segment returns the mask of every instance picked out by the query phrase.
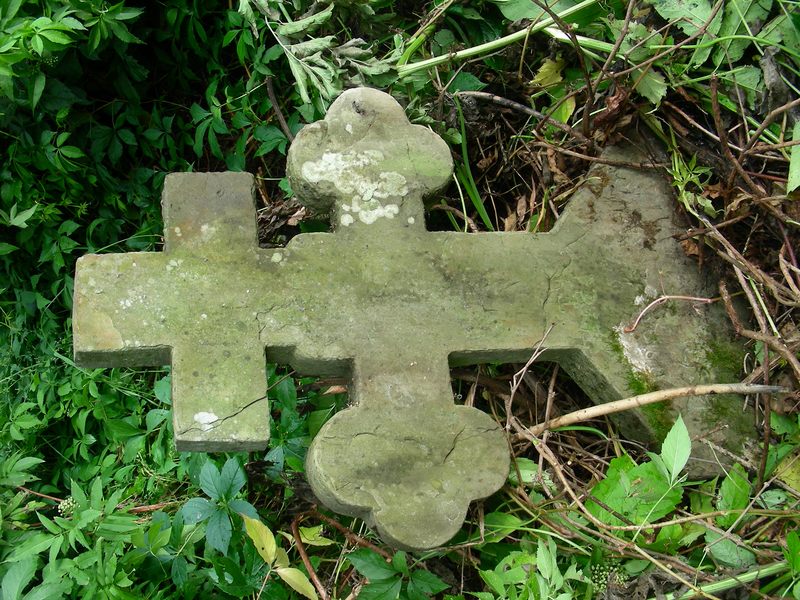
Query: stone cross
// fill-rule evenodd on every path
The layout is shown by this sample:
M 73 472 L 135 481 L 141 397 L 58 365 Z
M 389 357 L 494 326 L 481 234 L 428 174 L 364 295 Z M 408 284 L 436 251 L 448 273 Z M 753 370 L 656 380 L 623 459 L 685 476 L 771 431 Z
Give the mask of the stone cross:
M 427 232 L 422 199 L 447 184 L 453 166 L 447 145 L 428 128 L 409 124 L 402 109 L 389 95 L 368 88 L 344 92 L 323 121 L 304 127 L 289 150 L 288 171 L 294 191 L 307 206 L 331 215 L 334 232 L 297 235 L 284 249 L 261 249 L 257 242 L 252 176 L 244 173 L 171 174 L 166 179 L 162 200 L 165 229 L 164 251 L 85 256 L 79 260 L 75 279 L 74 342 L 76 363 L 86 367 L 172 364 L 174 430 L 178 450 L 252 450 L 265 448 L 269 430 L 264 360 L 289 364 L 302 373 L 349 375 L 351 406 L 331 417 L 313 441 L 306 462 L 308 478 L 320 501 L 335 511 L 364 518 L 392 545 L 413 550 L 444 544 L 461 527 L 470 501 L 490 495 L 505 482 L 509 467 L 509 446 L 497 422 L 479 410 L 454 403 L 448 367 L 490 361 L 525 361 L 551 324 L 544 359 L 558 362 L 598 403 L 630 395 L 646 387 L 696 384 L 721 378 L 713 353 L 728 358 L 726 330 L 717 311 L 697 313 L 689 303 L 669 305 L 647 315 L 632 334 L 624 331 L 646 304 L 661 292 L 688 295 L 702 293 L 703 283 L 670 236 L 674 229 L 669 193 L 656 175 L 598 165 L 550 234 Z M 746 427 L 736 407 L 697 398 L 691 403 L 623 414 L 619 422 L 627 434 L 644 440 L 663 435 L 680 409 L 693 435 L 707 433 L 728 448 L 741 443 Z M 725 422 L 733 429 L 720 433 L 718 423 Z

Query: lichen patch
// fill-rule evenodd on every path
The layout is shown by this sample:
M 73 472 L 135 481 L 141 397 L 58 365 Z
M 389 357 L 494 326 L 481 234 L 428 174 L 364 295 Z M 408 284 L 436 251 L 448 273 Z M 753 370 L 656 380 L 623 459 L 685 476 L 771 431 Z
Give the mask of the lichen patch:
M 214 413 L 210 412 L 197 412 L 193 417 L 194 421 L 198 424 L 203 431 L 208 431 L 212 429 L 214 424 L 220 419 Z

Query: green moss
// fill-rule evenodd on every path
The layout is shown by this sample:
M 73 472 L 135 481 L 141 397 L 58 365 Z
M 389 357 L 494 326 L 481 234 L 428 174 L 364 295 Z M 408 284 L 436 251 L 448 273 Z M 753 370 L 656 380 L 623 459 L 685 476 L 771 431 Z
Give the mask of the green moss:
M 661 402 L 647 405 L 640 408 L 646 419 L 653 431 L 655 439 L 659 440 L 663 440 L 674 424 L 675 417 L 669 406 L 669 403 Z
M 713 374 L 714 379 L 735 381 L 739 379 L 739 375 L 742 369 L 742 363 L 744 352 L 742 348 L 732 342 L 720 340 L 712 340 L 708 345 L 709 349 L 706 353 L 706 360 Z
M 659 388 L 655 385 L 651 380 L 646 373 L 639 372 L 633 369 L 626 357 L 622 346 L 615 333 L 610 333 L 610 346 L 613 352 L 626 364 L 630 367 L 626 376 L 627 386 L 632 395 L 639 395 L 655 391 Z

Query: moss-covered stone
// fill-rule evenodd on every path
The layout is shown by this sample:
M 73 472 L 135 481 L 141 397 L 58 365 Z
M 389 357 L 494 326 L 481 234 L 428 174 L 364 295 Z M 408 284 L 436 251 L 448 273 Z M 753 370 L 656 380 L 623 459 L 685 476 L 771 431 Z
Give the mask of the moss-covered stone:
M 446 542 L 460 526 L 470 501 L 500 488 L 508 474 L 508 447 L 498 423 L 475 409 L 454 405 L 448 378 L 448 362 L 526 361 L 550 326 L 544 359 L 557 361 L 596 402 L 606 402 L 653 389 L 719 381 L 721 376 L 707 356 L 730 342 L 724 316 L 716 305 L 698 309 L 684 302 L 649 311 L 632 333 L 625 329 L 658 294 L 702 295 L 707 288 L 675 242 L 671 197 L 663 182 L 652 173 L 602 165 L 592 168 L 587 186 L 577 193 L 551 234 L 493 233 L 474 235 L 425 231 L 422 200 L 447 182 L 453 166 L 447 145 L 430 130 L 409 124 L 400 106 L 386 94 L 361 88 L 347 92 L 333 104 L 325 120 L 302 129 L 289 151 L 288 169 L 294 191 L 306 205 L 330 214 L 335 232 L 297 235 L 285 248 L 265 250 L 257 246 L 251 175 L 240 173 L 174 174 L 167 177 L 163 197 L 165 251 L 82 257 L 77 266 L 73 323 L 76 361 L 83 366 L 173 364 L 173 410 L 178 449 L 229 450 L 264 448 L 269 430 L 264 371 L 265 348 L 273 360 L 291 363 L 300 373 L 349 375 L 352 405 L 322 427 L 308 452 L 307 472 L 315 493 L 334 510 L 364 518 L 394 545 L 422 549 Z M 727 402 L 693 399 L 616 415 L 624 435 L 648 442 L 660 439 L 679 410 L 693 435 L 705 435 L 734 452 L 740 452 L 749 422 Z M 693 469 L 717 468 L 698 444 Z M 613 151 L 609 157 L 638 162 L 641 158 Z M 722 418 L 738 434 L 732 437 L 717 426 Z

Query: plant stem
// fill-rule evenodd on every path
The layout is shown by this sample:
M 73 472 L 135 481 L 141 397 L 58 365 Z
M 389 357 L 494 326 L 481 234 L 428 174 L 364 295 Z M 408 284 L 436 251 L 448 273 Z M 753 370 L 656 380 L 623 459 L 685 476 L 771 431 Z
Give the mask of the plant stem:
M 398 65 L 397 70 L 400 79 L 418 71 L 434 67 L 452 61 L 459 61 L 469 58 L 491 53 L 523 39 L 532 33 L 538 32 L 553 26 L 555 22 L 552 18 L 546 17 L 534 23 L 529 27 L 489 42 L 446 55 L 442 55 L 421 61 L 405 65 Z M 598 0 L 584 0 L 574 6 L 557 13 L 559 18 L 566 19 L 580 11 L 596 4 Z
M 759 579 L 777 574 L 787 570 L 789 566 L 785 560 L 765 567 L 759 567 L 750 571 L 706 585 L 700 586 L 697 590 L 711 594 L 716 593 L 732 589 Z M 690 591 L 680 595 L 672 594 L 667 594 L 664 600 L 681 600 L 698 597 L 697 591 Z M 656 600 L 652 598 L 649 600 Z

